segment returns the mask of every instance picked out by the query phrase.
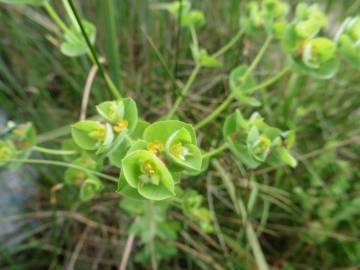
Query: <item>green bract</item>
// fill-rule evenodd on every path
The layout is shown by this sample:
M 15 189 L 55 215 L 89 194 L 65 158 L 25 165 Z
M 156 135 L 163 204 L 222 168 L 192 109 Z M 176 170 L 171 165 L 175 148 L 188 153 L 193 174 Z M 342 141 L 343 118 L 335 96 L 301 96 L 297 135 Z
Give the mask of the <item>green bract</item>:
M 84 39 L 80 30 L 74 26 L 71 27 L 70 31 L 64 33 L 64 41 L 61 45 L 60 49 L 63 54 L 67 56 L 73 57 L 80 56 L 89 52 L 89 49 L 87 44 L 86 43 L 85 39 Z M 96 43 L 95 42 L 96 36 L 96 27 L 91 23 L 83 19 L 82 24 L 89 39 L 92 44 Z
M 0 2 L 1 2 L 9 4 L 17 4 L 22 5 L 26 4 L 38 6 L 42 5 L 46 2 L 48 1 L 46 0 L 0 0 Z
M 143 196 L 148 199 L 155 200 L 162 200 L 174 195 L 174 181 L 169 171 L 163 162 L 157 158 L 155 154 L 149 151 L 141 150 L 136 150 L 125 157 L 122 161 L 122 173 L 126 181 L 131 187 L 136 189 Z
M 291 61 L 299 71 L 312 76 L 322 79 L 328 79 L 334 76 L 338 68 L 339 63 L 336 57 L 336 49 L 335 44 L 332 40 L 325 38 L 315 38 L 305 42 L 299 56 L 293 55 L 290 56 Z
M 242 103 L 245 104 L 252 106 L 259 106 L 260 102 L 254 98 L 248 95 L 252 93 L 251 88 L 255 86 L 257 84 L 256 83 L 254 79 L 251 74 L 246 76 L 245 81 L 244 79 L 245 73 L 248 68 L 244 65 L 241 65 L 232 70 L 229 77 L 229 83 L 232 94 Z
M 77 145 L 86 150 L 94 150 L 98 149 L 103 146 L 104 147 L 109 146 L 113 140 L 114 136 L 111 125 L 107 123 L 102 125 L 100 122 L 86 120 L 75 123 L 72 127 L 71 131 L 73 139 Z
M 7 160 L 13 158 L 16 154 L 16 149 L 14 145 L 11 141 L 0 140 L 0 166 L 1 166 L 7 163 Z
M 138 119 L 138 114 L 136 104 L 131 98 L 125 98 L 115 101 L 107 101 L 100 104 L 96 106 L 98 112 L 105 120 L 111 124 L 115 133 L 120 133 L 126 131 L 130 134 L 134 131 L 137 125 Z
M 339 51 L 344 58 L 358 68 L 360 68 L 360 17 L 353 17 L 351 18 L 347 18 L 343 23 L 337 33 L 335 38 L 337 45 Z
M 223 129 L 223 134 L 229 145 L 231 151 L 247 166 L 254 169 L 264 162 L 274 164 L 283 162 L 294 167 L 296 166 L 296 160 L 291 155 L 288 150 L 294 145 L 294 133 L 292 132 L 282 133 L 279 129 L 271 127 L 264 122 L 262 117 L 257 113 L 252 114 L 249 120 L 245 120 L 239 110 L 237 110 L 226 118 Z
M 92 175 L 82 183 L 80 191 L 80 198 L 82 201 L 86 201 L 90 200 L 98 193 L 103 189 L 103 185 L 100 180 L 96 177 Z

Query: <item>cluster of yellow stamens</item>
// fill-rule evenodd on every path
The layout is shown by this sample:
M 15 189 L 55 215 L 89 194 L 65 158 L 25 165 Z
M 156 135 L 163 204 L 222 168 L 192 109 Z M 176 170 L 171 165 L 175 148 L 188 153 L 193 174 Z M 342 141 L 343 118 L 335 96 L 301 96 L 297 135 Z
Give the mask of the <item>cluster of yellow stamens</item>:
M 170 147 L 170 152 L 175 156 L 183 160 L 185 160 L 186 150 L 182 143 L 180 142 L 178 142 L 174 144 Z
M 150 143 L 147 145 L 147 150 L 152 152 L 156 155 L 159 156 L 164 147 L 162 143 L 159 141 L 155 141 Z
M 113 126 L 114 131 L 118 132 L 119 133 L 124 131 L 128 126 L 128 121 L 126 120 L 120 120 L 116 122 Z

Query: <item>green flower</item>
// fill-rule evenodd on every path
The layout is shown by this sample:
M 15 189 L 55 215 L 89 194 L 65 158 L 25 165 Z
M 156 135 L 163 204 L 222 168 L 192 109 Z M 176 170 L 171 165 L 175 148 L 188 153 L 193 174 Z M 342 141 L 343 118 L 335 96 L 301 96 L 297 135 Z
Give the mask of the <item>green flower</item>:
M 91 174 L 82 184 L 80 190 L 80 198 L 82 201 L 86 201 L 90 200 L 103 189 L 103 185 L 100 180 L 96 177 L 92 175 Z
M 152 152 L 144 150 L 135 150 L 126 156 L 122 161 L 122 173 L 123 177 L 129 186 L 137 190 L 139 194 L 148 199 L 155 200 L 162 200 L 175 195 L 174 181 L 171 174 L 163 162 Z
M 72 127 L 71 131 L 73 139 L 77 145 L 86 150 L 95 150 L 101 148 L 99 147 L 104 147 L 108 146 L 112 143 L 114 136 L 112 128 L 110 124 L 102 124 L 99 122 L 86 120 L 75 123 Z

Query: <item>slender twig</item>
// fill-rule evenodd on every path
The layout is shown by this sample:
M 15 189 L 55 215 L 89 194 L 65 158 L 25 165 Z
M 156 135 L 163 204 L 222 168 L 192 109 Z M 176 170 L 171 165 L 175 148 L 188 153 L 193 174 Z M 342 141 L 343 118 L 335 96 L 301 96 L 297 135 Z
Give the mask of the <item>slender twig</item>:
M 43 147 L 37 146 L 33 146 L 32 149 L 33 151 L 40 152 L 45 154 L 58 155 L 74 155 L 78 154 L 78 152 L 73 150 L 61 150 L 51 149 Z
M 86 81 L 83 93 L 81 108 L 80 116 L 80 120 L 85 120 L 86 118 L 86 114 L 89 98 L 91 91 L 91 87 L 95 78 L 97 67 L 96 65 L 93 65 L 92 68 L 91 68 L 87 78 Z
M 71 256 L 70 261 L 66 269 L 69 270 L 73 270 L 75 266 L 77 260 L 79 256 L 81 250 L 85 242 L 87 236 L 89 232 L 90 228 L 88 225 L 84 230 L 78 242 L 75 247 L 74 251 Z
M 65 33 L 70 31 L 68 27 L 65 24 L 60 18 L 57 14 L 56 12 L 47 1 L 44 3 L 44 7 L 45 9 L 49 15 L 53 20 L 59 27 L 61 30 L 65 32 Z
M 118 182 L 118 178 L 113 177 L 84 167 L 75 164 L 52 160 L 29 159 L 28 159 L 7 159 L 4 161 L 8 162 L 19 163 L 38 164 L 51 165 L 65 167 L 72 168 L 84 171 L 92 174 L 99 177 L 116 183 Z
M 155 245 L 155 236 L 156 230 L 154 218 L 154 202 L 150 200 L 147 203 L 148 208 L 147 215 L 148 229 L 150 232 L 149 242 L 148 242 L 150 254 L 152 270 L 157 270 L 157 263 Z
M 243 30 L 240 30 L 231 40 L 216 52 L 211 56 L 216 58 L 222 55 L 223 54 L 236 44 L 237 41 L 243 36 L 244 32 Z
M 135 234 L 131 233 L 128 237 L 126 242 L 122 258 L 121 263 L 118 268 L 118 270 L 125 270 L 127 269 L 127 265 L 128 261 L 133 245 L 135 238 Z M 139 221 L 138 220 L 138 219 L 135 219 L 134 223 Z
M 73 2 L 73 0 L 68 0 L 68 2 L 76 20 L 80 28 L 81 32 L 90 51 L 91 55 L 97 66 L 101 75 L 105 81 L 110 91 L 116 99 L 117 98 L 121 98 L 121 94 L 120 93 L 109 76 L 105 73 L 104 69 L 100 62 L 94 47 L 91 43 L 88 36 L 82 23 L 79 15 Z
M 208 158 L 210 158 L 221 153 L 222 152 L 229 147 L 228 146 L 225 142 L 224 144 L 203 155 L 203 159 Z
M 177 110 L 179 106 L 184 98 L 188 93 L 191 86 L 200 70 L 200 66 L 198 65 L 196 65 L 191 74 L 184 87 L 181 92 L 181 94 L 176 100 L 172 108 L 169 113 L 168 112 L 167 118 L 171 118 Z

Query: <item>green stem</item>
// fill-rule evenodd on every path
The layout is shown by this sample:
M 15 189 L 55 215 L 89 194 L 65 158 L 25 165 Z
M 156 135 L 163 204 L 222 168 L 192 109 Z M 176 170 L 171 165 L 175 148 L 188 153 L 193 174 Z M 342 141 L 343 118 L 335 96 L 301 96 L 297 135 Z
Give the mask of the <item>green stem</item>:
M 196 32 L 196 31 L 193 25 L 191 25 L 190 28 L 190 30 L 193 42 L 195 49 L 195 51 L 198 51 L 199 49 L 199 45 L 198 38 Z
M 203 159 L 208 158 L 210 158 L 219 154 L 224 151 L 224 150 L 228 148 L 228 146 L 225 142 L 224 144 L 203 155 Z
M 47 154 L 56 155 L 73 155 L 78 154 L 78 152 L 73 150 L 58 150 L 46 148 L 38 146 L 34 146 L 33 145 L 32 150 L 43 153 Z
M 150 233 L 149 243 L 149 248 L 151 260 L 152 270 L 156 270 L 157 268 L 157 264 L 155 246 L 155 237 L 156 229 L 154 219 L 154 202 L 150 200 L 147 203 L 148 209 L 147 213 L 148 229 Z
M 206 125 L 213 120 L 224 110 L 229 106 L 233 98 L 233 97 L 230 93 L 227 98 L 209 115 L 197 124 L 195 125 L 195 129 L 197 129 L 201 128 Z
M 110 91 L 113 95 L 115 98 L 120 99 L 121 95 L 109 76 L 106 74 L 104 70 L 102 65 L 101 65 L 96 52 L 92 44 L 91 43 L 82 23 L 78 13 L 73 2 L 73 0 L 68 0 L 68 2 L 77 22 L 80 28 L 82 34 L 86 42 L 92 56 L 97 66 L 100 73 L 104 79 Z
M 72 168 L 84 171 L 99 177 L 116 183 L 118 182 L 118 178 L 113 177 L 84 167 L 75 164 L 58 161 L 52 160 L 31 159 L 8 159 L 5 161 L 10 162 L 19 163 L 38 164 L 51 165 Z
M 271 42 L 273 37 L 269 35 L 266 39 L 263 45 L 254 59 L 251 64 L 246 71 L 243 76 L 242 81 L 245 81 L 248 77 L 253 71 L 256 67 L 264 55 L 267 49 Z
M 243 30 L 240 30 L 229 42 L 211 56 L 216 58 L 222 55 L 223 54 L 236 44 L 237 41 L 243 36 L 244 32 Z
M 189 78 L 181 92 L 181 94 L 176 100 L 172 108 L 168 114 L 167 117 L 168 119 L 172 117 L 177 110 L 183 99 L 188 93 L 189 90 L 196 77 L 199 72 L 201 68 L 199 65 L 196 65 Z
M 70 31 L 68 27 L 65 24 L 60 18 L 57 14 L 55 10 L 53 9 L 49 3 L 50 2 L 45 2 L 43 6 L 49 15 L 53 20 L 59 27 L 63 32 L 68 32 Z
M 108 39 L 106 43 L 107 50 L 106 50 L 112 77 L 117 88 L 121 88 L 122 84 L 121 76 L 120 59 L 119 52 L 117 47 L 116 32 L 116 22 L 115 18 L 116 2 L 113 0 L 105 0 L 103 6 L 103 10 L 107 35 Z

